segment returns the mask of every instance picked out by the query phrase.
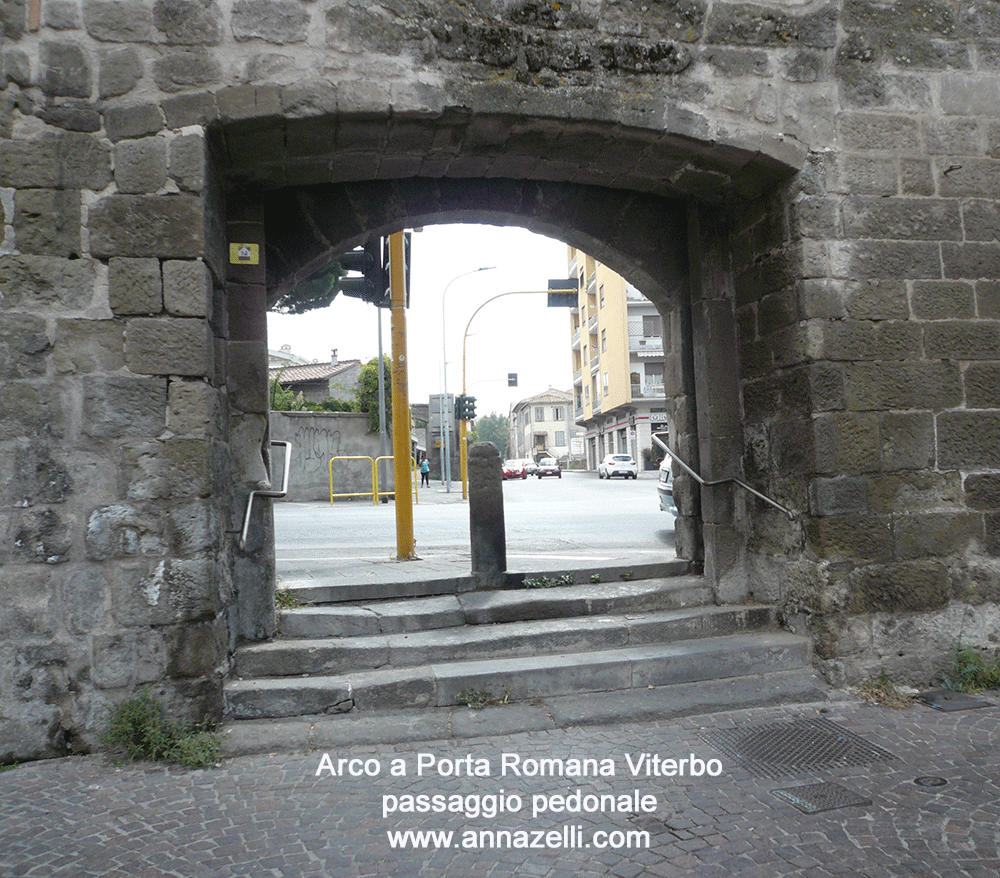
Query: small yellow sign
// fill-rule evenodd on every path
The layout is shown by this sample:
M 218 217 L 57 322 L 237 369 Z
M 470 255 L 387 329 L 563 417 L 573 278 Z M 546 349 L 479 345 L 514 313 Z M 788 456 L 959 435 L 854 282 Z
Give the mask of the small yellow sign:
M 248 243 L 230 243 L 230 264 L 259 265 L 259 245 Z

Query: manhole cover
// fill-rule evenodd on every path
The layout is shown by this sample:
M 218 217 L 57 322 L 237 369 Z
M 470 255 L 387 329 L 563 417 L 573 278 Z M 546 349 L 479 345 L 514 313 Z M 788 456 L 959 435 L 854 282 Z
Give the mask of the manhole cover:
M 914 783 L 920 786 L 927 787 L 939 787 L 947 784 L 947 780 L 945 778 L 938 776 L 923 776 L 915 778 Z
M 815 784 L 785 789 L 773 790 L 773 794 L 790 803 L 804 813 L 811 814 L 847 807 L 872 805 L 871 800 L 835 783 L 824 782 Z
M 989 702 L 972 697 L 966 694 L 946 689 L 937 689 L 921 693 L 915 697 L 929 706 L 942 711 L 956 711 L 994 706 Z
M 759 727 L 713 730 L 700 733 L 702 739 L 739 763 L 755 774 L 776 779 L 794 774 L 837 767 L 867 764 L 874 761 L 895 760 L 894 755 L 824 718 L 815 718 L 780 722 Z

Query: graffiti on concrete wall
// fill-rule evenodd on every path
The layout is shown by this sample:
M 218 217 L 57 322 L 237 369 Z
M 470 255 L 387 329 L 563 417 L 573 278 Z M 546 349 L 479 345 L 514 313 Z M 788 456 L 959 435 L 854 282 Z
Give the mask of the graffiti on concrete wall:
M 306 467 L 314 466 L 316 461 L 320 461 L 324 467 L 331 458 L 341 453 L 341 431 L 303 425 L 297 428 L 294 433 L 293 444 L 294 449 L 292 462 L 293 466 Z

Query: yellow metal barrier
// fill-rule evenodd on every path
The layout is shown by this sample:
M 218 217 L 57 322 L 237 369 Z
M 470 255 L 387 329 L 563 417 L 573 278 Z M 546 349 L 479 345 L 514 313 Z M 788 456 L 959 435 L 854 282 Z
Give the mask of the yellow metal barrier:
M 339 456 L 331 459 L 329 465 L 330 495 L 332 505 L 335 498 L 340 498 L 363 497 L 371 496 L 374 505 L 378 505 L 377 492 L 377 478 L 375 462 L 370 456 Z M 368 461 L 371 467 L 371 481 L 372 489 L 369 491 L 349 493 L 339 493 L 335 494 L 333 490 L 333 464 L 337 461 L 346 461 L 348 460 L 364 460 Z
M 411 456 L 410 459 L 413 478 L 412 481 L 412 491 L 414 498 L 414 502 L 419 503 L 418 488 L 417 484 L 418 480 L 416 477 L 416 460 Z M 396 492 L 394 491 L 381 491 L 377 489 L 377 478 L 378 474 L 377 463 L 384 460 L 394 461 L 394 456 L 382 456 L 375 459 L 376 492 L 378 497 L 387 496 Z

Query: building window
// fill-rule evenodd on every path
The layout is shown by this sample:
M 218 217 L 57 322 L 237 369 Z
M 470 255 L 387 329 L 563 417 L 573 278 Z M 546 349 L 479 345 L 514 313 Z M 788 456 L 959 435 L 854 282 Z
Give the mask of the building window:
M 583 355 L 582 359 L 584 364 L 587 364 L 588 360 L 588 358 L 587 345 L 584 345 L 582 351 L 583 351 Z
M 601 351 L 604 352 L 608 349 L 607 348 L 606 329 L 601 329 Z
M 564 411 L 562 407 L 553 407 L 552 412 L 552 420 L 556 422 L 560 422 L 564 420 L 565 416 Z
M 603 391 L 604 395 L 607 395 L 609 391 L 609 374 L 606 370 L 603 374 Z
M 605 289 L 604 284 L 601 284 L 599 288 L 599 293 L 600 307 L 603 308 L 605 304 Z
M 646 385 L 655 384 L 663 384 L 664 368 L 662 363 L 644 363 L 645 381 Z
M 584 388 L 584 400 L 589 403 L 590 399 L 590 389 L 589 385 Z
M 661 337 L 661 331 L 662 321 L 659 315 L 647 316 L 642 317 L 643 325 L 643 336 L 646 338 L 657 337 Z
M 555 445 L 558 447 L 565 446 L 565 431 L 555 431 Z
M 534 421 L 544 421 L 544 408 L 540 406 L 537 407 L 535 407 L 534 414 Z

